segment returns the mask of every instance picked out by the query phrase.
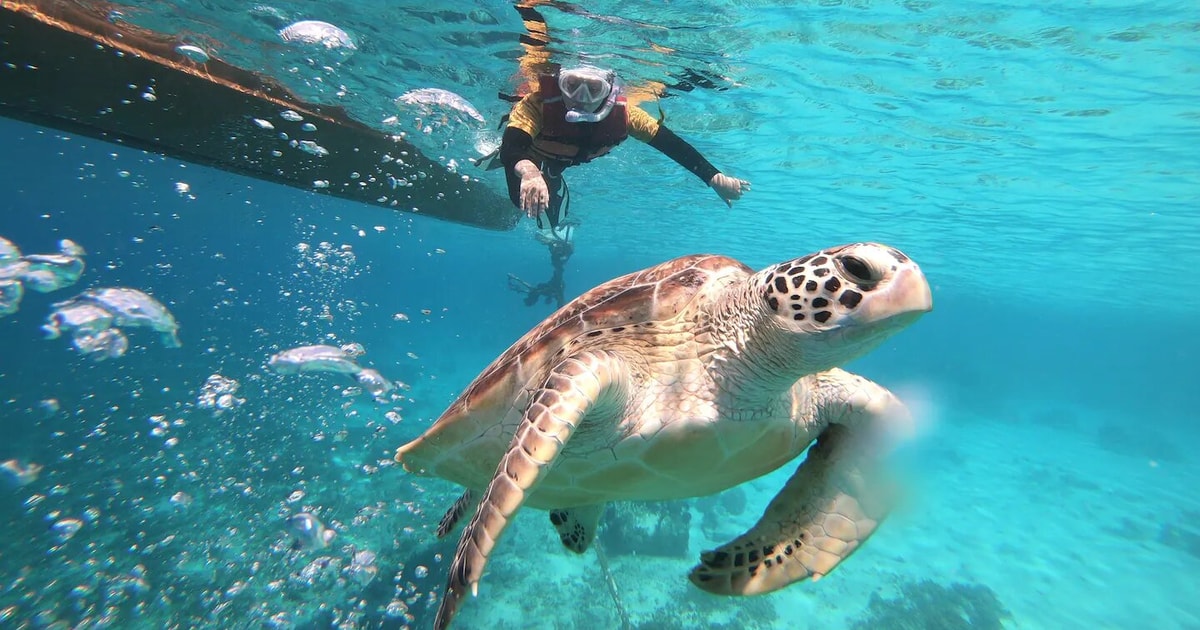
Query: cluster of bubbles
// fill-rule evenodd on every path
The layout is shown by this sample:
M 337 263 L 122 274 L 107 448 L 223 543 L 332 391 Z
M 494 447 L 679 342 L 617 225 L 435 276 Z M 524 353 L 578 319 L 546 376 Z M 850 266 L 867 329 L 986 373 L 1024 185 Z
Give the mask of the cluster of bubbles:
M 20 487 L 28 485 L 37 480 L 43 466 L 33 462 L 25 463 L 17 459 L 9 459 L 0 464 L 0 478 L 4 478 L 5 482 L 13 486 Z
M 384 377 L 376 370 L 359 366 L 355 359 L 365 353 L 365 349 L 359 344 L 347 344 L 340 347 L 325 345 L 312 345 L 296 347 L 276 353 L 268 360 L 268 366 L 278 374 L 285 375 L 320 372 L 350 375 L 377 399 L 381 399 L 389 392 L 395 389 L 395 385 Z
M 67 471 L 67 461 L 25 503 L 29 517 L 37 513 L 46 522 L 45 533 L 32 541 L 35 546 L 44 540 L 44 560 L 33 559 L 35 570 L 0 601 L 0 622 L 38 619 L 34 627 L 120 627 L 142 617 L 149 626 L 169 622 L 186 626 L 295 628 L 314 624 L 347 628 L 372 627 L 385 615 L 410 623 L 427 613 L 428 595 L 436 586 L 421 579 L 400 581 L 400 571 L 395 574 L 397 594 L 403 588 L 409 603 L 373 586 L 381 576 L 384 551 L 406 558 L 410 553 L 401 542 L 420 548 L 419 528 L 405 527 L 403 537 L 395 537 L 396 517 L 406 511 L 399 501 L 373 503 L 361 509 L 350 524 L 333 520 L 306 495 L 329 492 L 315 464 L 287 447 L 257 456 L 255 450 L 281 446 L 279 441 L 259 439 L 264 428 L 239 432 L 238 426 L 267 419 L 253 404 L 233 406 L 210 422 L 185 421 L 186 413 L 152 415 L 147 437 L 184 436 L 190 446 L 156 451 L 149 443 L 120 438 L 120 432 L 85 441 L 79 454 L 92 453 L 85 466 L 107 465 L 106 481 L 89 482 Z M 278 459 L 298 463 L 291 474 L 299 487 L 284 498 L 274 474 L 261 474 Z M 232 380 L 215 373 L 195 408 L 237 392 Z M 318 504 L 343 501 L 334 494 L 318 500 Z M 33 581 L 38 573 L 54 581 L 48 585 Z M 350 479 L 337 474 L 339 494 Z M 318 457 L 327 458 L 344 448 L 341 444 Z M 181 442 L 173 437 L 163 442 L 168 449 Z M 10 562 L 31 562 L 13 554 Z M 116 430 L 115 417 L 104 421 Z M 269 515 L 275 505 L 279 520 Z
M 249 18 L 272 29 L 274 36 L 288 45 L 285 53 L 274 60 L 283 65 L 275 75 L 296 78 L 304 87 L 297 90 L 307 100 L 318 102 L 335 101 L 352 108 L 358 100 L 358 91 L 367 89 L 365 79 L 355 72 L 343 77 L 343 65 L 359 48 L 361 42 L 338 25 L 322 20 L 302 18 L 274 6 L 259 4 L 249 10 Z M 437 86 L 411 89 L 393 100 L 401 114 L 412 114 L 413 137 L 403 130 L 396 137 L 415 143 L 423 152 L 439 156 L 439 161 L 451 172 L 457 174 L 459 165 L 481 153 L 486 153 L 498 146 L 498 137 L 488 126 L 483 115 L 463 96 Z M 313 139 L 289 138 L 281 132 L 280 136 L 292 148 L 320 157 L 329 156 L 328 150 Z M 175 51 L 189 59 L 202 63 L 208 59 L 207 52 L 195 46 L 185 45 Z M 407 185 L 410 180 L 428 176 L 423 171 L 409 174 L 388 175 L 395 187 Z M 393 114 L 382 121 L 386 127 L 398 126 L 401 119 Z M 319 190 L 331 186 L 329 180 L 314 180 L 311 185 Z M 297 112 L 283 112 L 285 120 L 298 122 L 302 119 Z M 256 119 L 252 122 L 265 129 L 275 129 L 268 120 Z M 465 155 L 448 156 L 459 144 Z M 313 125 L 305 124 L 305 131 L 316 131 Z M 372 104 L 370 111 L 378 111 L 379 105 Z M 395 160 L 403 167 L 403 155 Z M 461 175 L 463 181 L 470 181 L 470 175 Z M 489 23 L 496 22 L 488 16 Z
M 297 268 L 303 270 L 314 270 L 321 274 L 330 274 L 348 278 L 358 275 L 355 267 L 357 260 L 351 245 L 345 244 L 338 246 L 326 241 L 321 241 L 314 246 L 308 243 L 299 243 L 294 247 L 298 255 Z
M 287 528 L 294 537 L 292 545 L 293 550 L 302 550 L 324 549 L 334 539 L 336 532 L 329 528 L 314 515 L 308 512 L 298 512 L 289 518 L 287 522 Z
M 82 353 L 98 360 L 123 356 L 128 348 L 128 340 L 121 327 L 147 327 L 160 333 L 164 346 L 180 347 L 176 320 L 163 305 L 147 294 L 137 289 L 118 287 L 90 289 L 66 301 L 56 303 L 42 328 L 47 338 L 55 339 L 66 333 L 71 334 L 74 347 Z M 17 312 L 26 287 L 45 294 L 77 283 L 85 270 L 84 249 L 73 241 L 65 239 L 59 242 L 59 253 L 52 254 L 22 255 L 16 245 L 0 236 L 0 317 Z
M 207 378 L 200 391 L 197 401 L 197 406 L 202 409 L 210 410 L 216 415 L 236 409 L 245 403 L 245 399 L 235 396 L 241 384 L 237 380 L 217 374 L 212 374 Z
M 76 284 L 85 269 L 84 257 L 86 253 L 82 247 L 68 239 L 60 240 L 58 253 L 23 255 L 16 245 L 4 237 L 0 237 L 0 318 L 18 313 L 26 288 L 41 293 L 46 293 Z M 9 458 L 0 464 L 0 480 L 10 487 L 24 487 L 37 480 L 43 468 L 41 464 Z M 42 409 L 52 415 L 57 410 L 58 404 L 54 399 L 40 402 Z
M 45 520 L 29 557 L 12 556 L 15 566 L 38 567 L 6 596 L 0 592 L 0 627 L 8 620 L 36 620 L 36 627 L 116 627 L 144 615 L 185 625 L 247 624 L 284 629 L 331 618 L 340 627 L 365 627 L 385 617 L 413 624 L 436 604 L 428 558 L 406 573 L 403 563 L 422 550 L 424 518 L 413 502 L 380 502 L 359 510 L 351 524 L 333 516 L 353 494 L 344 488 L 359 473 L 369 475 L 393 464 L 353 437 L 376 438 L 384 427 L 401 423 L 400 410 L 386 407 L 367 426 L 335 426 L 338 405 L 350 420 L 361 408 L 353 398 L 367 392 L 378 403 L 399 401 L 406 385 L 366 366 L 362 344 L 335 341 L 345 332 L 311 335 L 330 345 L 272 346 L 256 373 L 231 378 L 229 356 L 210 349 L 222 362 L 219 371 L 210 366 L 187 379 L 204 383 L 168 408 L 138 413 L 139 406 L 176 397 L 174 384 L 130 391 L 136 406 L 87 395 L 73 414 L 80 422 L 48 427 L 56 439 L 79 440 L 46 466 L 12 458 L 0 464 L 0 481 L 22 490 L 25 516 Z M 76 349 L 95 360 L 123 355 L 129 346 L 128 328 L 154 330 L 166 346 L 179 347 L 179 323 L 164 305 L 140 290 L 119 287 L 90 289 L 57 304 L 42 329 L 47 335 L 71 338 Z M 361 273 L 352 247 L 305 237 L 284 296 L 297 296 L 318 320 L 352 322 L 362 303 L 337 298 L 343 283 Z M 0 277 L 24 282 L 29 272 L 39 287 L 67 284 L 61 270 L 78 269 L 71 283 L 79 279 L 83 266 L 24 256 L 8 243 L 3 268 L 20 267 Z M 291 384 L 292 375 L 311 375 L 314 383 L 343 375 L 349 383 L 340 398 L 328 399 L 306 384 L 304 397 L 289 387 L 270 387 L 262 369 Z M 315 455 L 303 456 L 305 442 L 327 433 L 336 435 Z M 64 240 L 62 256 L 83 256 L 82 248 Z M 396 566 L 393 595 L 380 566 Z M 406 514 L 412 525 L 395 530 L 397 514 Z M 88 408 L 87 401 L 103 402 L 103 412 Z
M 469 100 L 454 92 L 439 88 L 425 87 L 409 90 L 394 99 L 394 103 L 401 112 L 412 116 L 411 127 L 418 132 L 411 138 L 404 132 L 400 136 L 412 141 L 423 151 L 438 156 L 438 161 L 451 173 L 458 174 L 460 164 L 476 161 L 475 156 L 489 154 L 499 146 L 499 137 L 489 129 L 485 118 Z M 399 116 L 390 116 L 382 121 L 387 126 L 400 125 Z M 454 151 L 462 151 L 467 154 L 456 157 L 447 156 Z M 463 173 L 462 178 L 464 182 L 470 181 L 471 177 Z
M 264 25 L 273 31 L 272 35 L 287 45 L 287 51 L 273 60 L 281 64 L 280 68 L 268 73 L 277 76 L 293 75 L 302 78 L 307 93 L 302 95 L 307 100 L 326 101 L 330 95 L 340 100 L 351 94 L 351 89 L 340 81 L 338 77 L 342 64 L 358 50 L 359 44 L 353 36 L 337 25 L 320 20 L 298 18 L 293 14 L 273 6 L 260 4 L 250 8 L 249 17 L 254 21 Z
M 469 124 L 468 119 L 480 124 L 487 123 L 481 113 L 465 98 L 451 91 L 438 88 L 418 88 L 406 92 L 394 100 L 397 106 L 410 106 L 423 115 L 433 117 L 437 119 L 444 117 L 460 124 Z
M 128 339 L 121 328 L 144 327 L 159 332 L 163 346 L 176 349 L 182 345 L 178 337 L 178 323 L 166 307 L 149 295 L 137 289 L 118 287 L 88 290 L 69 300 L 54 304 L 54 310 L 42 328 L 48 339 L 55 339 L 66 333 L 71 334 L 73 346 L 82 353 L 96 360 L 123 356 L 128 348 Z
M 298 139 L 290 137 L 286 131 L 280 131 L 277 136 L 281 143 L 280 148 L 271 151 L 272 157 L 281 157 L 283 153 L 282 149 L 288 147 L 322 158 L 330 155 L 330 151 L 316 141 L 309 139 Z M 280 119 L 290 122 L 304 122 L 304 116 L 294 110 L 289 109 L 279 112 Z M 259 118 L 251 118 L 249 123 L 260 129 L 266 131 L 273 131 L 277 128 L 270 120 Z M 317 126 L 310 122 L 305 122 L 300 128 L 302 132 L 313 133 L 317 131 Z M 316 180 L 312 182 L 313 188 L 327 188 L 330 184 L 325 180 Z M 182 194 L 188 191 L 178 191 Z
M 351 37 L 343 29 L 327 22 L 316 20 L 299 20 L 278 28 L 276 35 L 286 43 L 302 46 L 315 46 L 330 50 L 340 50 L 346 55 L 358 49 Z M 275 25 L 283 24 L 288 22 L 287 16 L 277 8 L 264 5 L 256 5 L 250 9 L 251 15 L 259 20 Z M 208 63 L 210 55 L 203 47 L 190 43 L 177 45 L 175 51 L 180 55 L 198 64 Z
M 46 293 L 76 284 L 85 269 L 83 258 L 85 252 L 82 247 L 70 240 L 64 239 L 59 242 L 59 253 L 22 255 L 17 246 L 4 237 L 0 237 L 0 318 L 17 312 L 26 288 L 41 293 Z
M 328 50 L 338 50 L 352 51 L 356 50 L 357 46 L 348 34 L 342 29 L 327 22 L 316 20 L 302 20 L 290 24 L 278 30 L 278 35 L 283 41 L 294 44 L 321 46 Z
M 149 329 L 168 346 L 180 345 L 176 317 L 150 295 L 132 288 L 94 288 L 57 304 L 41 330 L 94 360 L 130 355 L 98 369 L 122 376 L 110 384 L 138 401 L 88 392 L 77 404 L 69 392 L 56 392 L 71 411 L 45 426 L 53 452 L 33 455 L 43 466 L 14 458 L 0 464 L 0 480 L 16 487 L 15 511 L 45 526 L 30 528 L 30 548 L 8 557 L 15 578 L 0 589 L 0 624 L 36 627 L 122 627 L 170 619 L 170 625 L 290 627 L 303 626 L 374 627 L 385 614 L 389 628 L 413 623 L 436 604 L 436 559 L 420 547 L 430 541 L 421 528 L 428 521 L 414 502 L 391 499 L 365 506 L 343 524 L 337 518 L 360 493 L 351 486 L 393 462 L 355 440 L 373 436 L 349 422 L 350 436 L 304 450 L 315 427 L 342 436 L 334 408 L 347 409 L 353 389 L 394 402 L 405 385 L 366 366 L 361 345 L 341 344 L 363 303 L 339 298 L 343 283 L 360 275 L 359 263 L 351 246 L 302 237 L 288 289 L 309 333 L 287 341 L 333 344 L 287 348 L 294 343 L 256 348 L 248 375 L 237 371 L 238 355 L 198 332 L 204 351 L 178 356 L 181 369 L 216 360 L 185 378 L 186 388 L 160 377 L 152 388 L 130 380 L 149 353 L 126 352 Z M 341 98 L 355 85 L 341 65 L 370 36 L 259 4 L 250 10 L 285 46 L 271 48 L 321 103 Z M 73 285 L 84 271 L 82 247 L 63 240 L 58 254 L 26 256 L 0 238 L 0 317 L 16 311 L 25 290 L 46 292 Z M 414 107 L 413 125 L 448 157 L 456 138 L 483 125 L 483 115 L 461 95 L 432 88 L 408 92 L 395 102 L 401 116 Z M 321 121 L 285 111 L 245 122 L 250 129 L 281 135 L 278 152 L 302 151 L 319 159 L 328 153 L 315 134 Z M 211 50 L 205 41 L 177 45 L 175 52 L 196 64 L 208 63 Z M 404 163 L 409 155 L 397 150 L 395 188 L 428 175 Z M 341 377 L 349 383 L 342 398 L 316 395 L 323 385 Z M 401 422 L 400 409 L 381 408 L 379 422 L 391 428 Z M 191 186 L 180 180 L 174 192 L 193 200 Z M 465 158 L 440 160 L 452 172 Z M 180 319 L 192 330 L 191 316 L 179 310 Z M 152 87 L 143 90 L 146 101 L 157 98 Z M 414 484 L 399 496 L 425 491 Z M 263 338 L 280 333 L 264 326 Z
M 358 304 L 351 300 L 330 301 L 330 297 L 338 295 L 345 283 L 359 276 L 361 272 L 357 265 L 357 257 L 351 245 L 347 244 L 335 245 L 327 241 L 321 241 L 314 244 L 300 242 L 294 248 L 296 256 L 294 280 L 313 285 L 313 292 L 305 294 L 303 289 L 283 292 L 283 298 L 309 298 L 296 308 L 304 319 L 302 325 L 321 323 L 330 324 L 339 319 L 352 320 L 360 314 Z

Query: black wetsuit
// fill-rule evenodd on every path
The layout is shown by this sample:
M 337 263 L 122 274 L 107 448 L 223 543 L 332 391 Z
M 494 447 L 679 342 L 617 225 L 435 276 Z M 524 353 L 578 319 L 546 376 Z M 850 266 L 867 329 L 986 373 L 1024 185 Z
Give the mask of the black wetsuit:
M 545 159 L 532 150 L 533 138 L 524 130 L 510 126 L 505 129 L 498 157 L 505 170 L 510 199 L 515 206 L 520 207 L 520 189 L 521 177 L 515 170 L 515 165 L 526 158 L 538 165 L 547 181 L 550 194 L 550 202 L 547 213 L 552 228 L 559 224 L 564 187 L 561 183 L 561 173 L 571 162 Z M 648 144 L 698 176 L 706 186 L 715 174 L 720 172 L 692 146 L 665 126 L 660 125 L 654 137 Z M 586 126 L 592 123 L 573 123 Z

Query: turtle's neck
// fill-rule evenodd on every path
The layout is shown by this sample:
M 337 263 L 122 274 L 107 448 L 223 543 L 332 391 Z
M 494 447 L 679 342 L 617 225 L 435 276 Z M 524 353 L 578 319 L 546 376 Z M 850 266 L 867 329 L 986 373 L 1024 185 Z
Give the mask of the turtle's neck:
M 730 285 L 703 315 L 705 332 L 712 335 L 711 353 L 708 358 L 709 370 L 722 392 L 722 397 L 740 407 L 753 407 L 779 400 L 800 377 L 826 367 L 806 356 L 798 335 L 783 329 L 759 293 L 761 284 L 757 274 L 745 281 Z

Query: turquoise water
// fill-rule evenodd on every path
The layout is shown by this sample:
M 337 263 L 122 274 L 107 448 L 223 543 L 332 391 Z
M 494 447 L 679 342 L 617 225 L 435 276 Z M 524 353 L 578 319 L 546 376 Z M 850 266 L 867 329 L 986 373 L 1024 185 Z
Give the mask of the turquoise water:
M 731 209 L 668 159 L 633 141 L 596 163 L 569 172 L 577 250 L 565 267 L 568 298 L 620 274 L 682 254 L 715 251 L 760 267 L 837 243 L 875 239 L 900 248 L 921 264 L 934 289 L 935 311 L 849 368 L 897 392 L 916 411 L 923 430 L 898 456 L 911 487 L 909 501 L 860 551 L 825 579 L 749 600 L 707 597 L 685 579 L 699 554 L 751 527 L 791 469 L 711 498 L 610 512 L 602 537 L 619 598 L 638 628 L 1200 627 L 1200 514 L 1196 361 L 1200 349 L 1200 17 L 1192 3 L 1093 3 L 1054 7 L 997 3 L 623 3 L 543 6 L 556 61 L 586 58 L 617 68 L 629 85 L 671 84 L 661 104 L 668 124 L 728 173 L 753 180 L 753 191 Z M 0 491 L 0 625 L 16 627 L 429 627 L 454 542 L 435 540 L 432 530 L 459 490 L 447 482 L 411 477 L 388 463 L 395 448 L 423 431 L 486 364 L 552 309 L 526 306 L 506 285 L 508 273 L 537 282 L 551 273 L 528 219 L 511 232 L 490 232 L 338 201 L 8 120 L 0 120 L 0 233 L 29 253 L 51 252 L 66 237 L 86 248 L 88 269 L 75 287 L 24 297 L 19 313 L 0 319 L 0 458 L 41 464 L 38 479 Z M 269 72 L 309 99 L 338 104 L 379 129 L 404 132 L 428 153 L 503 190 L 496 173 L 476 173 L 466 160 L 495 145 L 504 104 L 494 94 L 515 87 L 522 22 L 505 2 L 461 3 L 442 9 L 392 3 L 274 4 L 285 17 L 334 21 L 357 41 L 353 54 L 283 47 L 269 21 L 234 2 L 131 4 L 125 20 L 191 38 L 226 60 Z M 619 627 L 620 619 L 593 552 L 579 558 L 563 550 L 542 512 L 523 511 L 494 553 L 477 598 L 468 598 L 455 626 L 474 628 Z M 98 364 L 38 331 L 54 303 L 102 285 L 138 287 L 167 304 L 180 324 L 181 349 L 163 348 L 155 334 L 134 329 L 128 355 Z M 368 350 L 359 362 L 407 385 L 382 405 L 334 375 L 282 378 L 264 367 L 271 354 L 296 345 L 354 342 Z M 424 86 L 450 90 L 471 101 L 487 121 L 481 125 L 394 105 L 397 95 Z M 314 512 L 338 534 L 327 549 L 293 553 L 285 519 L 301 509 Z M 212 373 L 237 379 L 242 406 L 218 415 L 197 404 L 200 388 Z M 375 552 L 374 570 L 351 568 L 360 550 Z M 52 526 L 69 518 L 82 525 L 71 537 Z

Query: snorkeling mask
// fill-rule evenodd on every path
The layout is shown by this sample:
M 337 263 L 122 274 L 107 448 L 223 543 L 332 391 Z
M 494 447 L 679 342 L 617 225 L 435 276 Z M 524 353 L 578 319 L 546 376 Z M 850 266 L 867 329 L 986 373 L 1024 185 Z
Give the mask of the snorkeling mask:
M 598 122 L 604 119 L 613 109 L 620 91 L 620 86 L 613 72 L 604 70 L 591 66 L 583 66 L 560 71 L 558 78 L 558 85 L 568 108 L 565 118 L 568 123 L 585 122 Z

